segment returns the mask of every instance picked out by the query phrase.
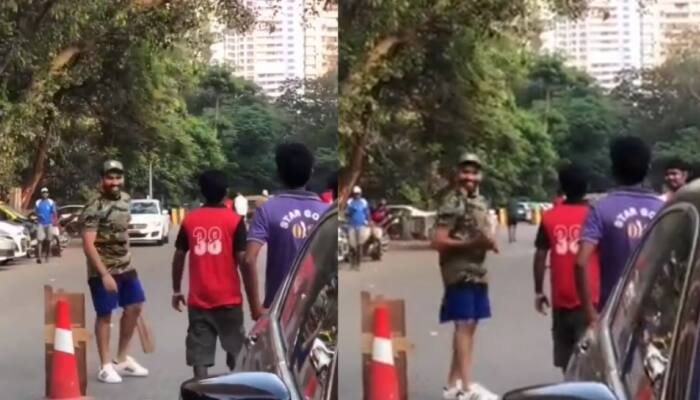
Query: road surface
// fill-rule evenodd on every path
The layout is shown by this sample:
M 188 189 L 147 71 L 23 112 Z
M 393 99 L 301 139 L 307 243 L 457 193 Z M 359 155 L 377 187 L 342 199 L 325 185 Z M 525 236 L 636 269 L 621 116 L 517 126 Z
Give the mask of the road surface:
M 43 310 L 43 285 L 50 284 L 56 288 L 86 293 L 87 329 L 93 332 L 94 314 L 86 280 L 86 267 L 81 248 L 77 242 L 73 247 L 66 249 L 61 259 L 51 259 L 50 263 L 38 265 L 32 260 L 25 260 L 10 266 L 0 266 L 0 374 L 0 384 L 3 399 L 30 400 L 42 399 L 44 393 Z M 156 353 L 146 355 L 142 353 L 137 333 L 132 342 L 132 355 L 150 371 L 149 378 L 125 378 L 123 383 L 114 385 L 104 384 L 96 380 L 99 362 L 94 339 L 88 344 L 88 395 L 98 400 L 121 400 L 125 399 L 144 400 L 177 399 L 180 383 L 189 378 L 192 371 L 185 365 L 185 337 L 187 325 L 187 313 L 178 313 L 171 308 L 171 262 L 176 229 L 172 229 L 171 244 L 162 247 L 152 246 L 133 247 L 133 258 L 146 292 L 145 315 L 152 328 L 156 343 Z M 118 321 L 115 314 L 111 336 L 112 355 L 115 356 L 118 337 Z M 226 371 L 224 352 L 218 348 L 217 365 L 210 371 L 214 373 Z M 187 271 L 182 289 L 186 291 Z
M 340 399 L 362 399 L 360 340 L 360 292 L 364 290 L 390 298 L 400 298 L 406 301 L 407 338 L 416 346 L 408 359 L 409 398 L 416 400 L 439 399 L 448 371 L 451 352 L 452 326 L 438 324 L 438 311 L 443 290 L 437 265 L 437 254 L 429 250 L 391 250 L 381 263 L 365 262 L 360 272 L 347 270 L 347 265 L 341 265 L 340 278 L 340 353 Z M 535 227 L 528 225 L 519 225 L 519 243 L 508 245 L 504 229 L 500 234 L 501 255 L 489 256 L 488 265 L 490 272 L 490 290 L 493 318 L 481 324 L 477 330 L 475 374 L 476 380 L 500 395 L 511 389 L 537 383 L 555 382 L 561 379 L 561 373 L 552 366 L 550 324 L 550 319 L 535 312 L 533 302 L 532 261 Z

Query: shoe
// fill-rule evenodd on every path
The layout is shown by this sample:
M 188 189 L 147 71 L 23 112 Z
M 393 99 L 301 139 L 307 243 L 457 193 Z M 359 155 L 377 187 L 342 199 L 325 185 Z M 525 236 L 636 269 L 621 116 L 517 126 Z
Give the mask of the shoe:
M 496 394 L 490 391 L 483 386 L 477 383 L 473 383 L 469 385 L 469 389 L 467 393 L 466 392 L 467 397 L 464 397 L 464 400 L 497 400 L 500 398 Z
M 37 263 L 40 264 L 42 263 L 41 259 L 37 259 Z
M 443 387 L 442 398 L 446 400 L 454 400 L 458 399 L 458 394 L 463 393 L 461 389 L 457 387 Z
M 106 364 L 101 369 L 98 374 L 98 380 L 105 383 L 122 383 L 122 378 L 117 372 L 112 364 Z
M 115 359 L 113 362 L 114 367 L 118 373 L 124 376 L 145 377 L 149 375 L 149 371 L 145 368 L 139 364 L 132 358 L 129 356 L 127 356 L 125 361 L 119 364 Z

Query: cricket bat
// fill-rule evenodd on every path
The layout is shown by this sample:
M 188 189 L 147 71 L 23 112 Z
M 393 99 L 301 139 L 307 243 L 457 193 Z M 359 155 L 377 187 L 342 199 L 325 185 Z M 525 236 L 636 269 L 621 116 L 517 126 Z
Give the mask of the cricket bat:
M 139 317 L 137 323 L 137 329 L 141 344 L 143 352 L 147 354 L 155 352 L 155 344 L 152 332 L 145 319 L 142 313 Z

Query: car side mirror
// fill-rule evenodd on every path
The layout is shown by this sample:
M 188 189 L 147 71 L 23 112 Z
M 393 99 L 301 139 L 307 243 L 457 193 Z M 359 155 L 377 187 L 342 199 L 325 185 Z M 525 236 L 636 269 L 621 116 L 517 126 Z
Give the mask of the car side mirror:
M 503 400 L 618 400 L 609 388 L 603 384 L 590 382 L 568 382 L 557 384 L 536 386 L 512 391 L 504 395 Z
M 162 213 L 162 215 L 169 215 L 169 212 L 167 210 L 163 210 Z
M 181 400 L 216 400 L 225 398 L 231 400 L 253 400 L 257 399 L 274 400 L 290 400 L 290 395 L 289 390 L 278 376 L 270 373 L 262 372 L 241 372 L 239 373 L 233 373 L 200 380 L 192 380 L 184 382 L 181 387 Z

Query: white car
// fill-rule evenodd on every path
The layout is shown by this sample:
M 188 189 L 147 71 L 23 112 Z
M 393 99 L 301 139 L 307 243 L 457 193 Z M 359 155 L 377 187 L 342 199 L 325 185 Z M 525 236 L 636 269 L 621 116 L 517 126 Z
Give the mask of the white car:
M 408 214 L 412 218 L 432 218 L 436 217 L 437 213 L 436 211 L 425 211 L 409 205 L 388 205 L 386 209 L 390 212 L 404 212 Z
M 4 264 L 11 261 L 15 258 L 15 251 L 16 245 L 12 237 L 4 234 L 0 234 L 0 264 Z
M 5 221 L 0 221 L 0 236 L 3 236 L 11 238 L 15 244 L 14 253 L 14 258 L 26 257 L 27 255 L 30 239 L 29 235 L 23 225 Z
M 159 200 L 141 199 L 136 200 L 132 200 L 130 205 L 131 221 L 129 225 L 129 234 L 130 242 L 135 243 L 154 243 L 161 245 L 168 243 L 170 230 L 170 219 L 167 211 L 162 209 Z

